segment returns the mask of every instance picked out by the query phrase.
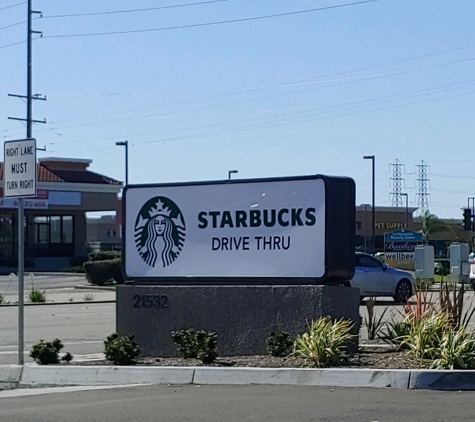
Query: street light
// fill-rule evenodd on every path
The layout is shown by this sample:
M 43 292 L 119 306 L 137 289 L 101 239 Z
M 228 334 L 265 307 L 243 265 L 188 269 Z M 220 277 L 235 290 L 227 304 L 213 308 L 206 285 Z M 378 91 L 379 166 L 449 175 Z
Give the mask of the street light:
M 400 193 L 400 195 L 405 197 L 406 213 L 406 227 L 405 227 L 408 231 L 408 194 L 406 193 Z
M 372 243 L 373 253 L 375 250 L 375 155 L 371 155 L 369 156 L 364 156 L 363 159 L 368 159 L 372 160 Z
M 125 148 L 125 184 L 127 187 L 128 183 L 128 140 L 124 140 L 126 141 L 120 141 L 115 143 L 115 145 L 120 146 L 124 146 Z
M 231 174 L 235 174 L 238 173 L 238 170 L 229 170 L 228 173 L 228 180 L 231 180 Z
M 367 213 L 367 208 L 371 205 L 367 204 L 363 204 L 364 208 L 364 251 L 367 252 Z

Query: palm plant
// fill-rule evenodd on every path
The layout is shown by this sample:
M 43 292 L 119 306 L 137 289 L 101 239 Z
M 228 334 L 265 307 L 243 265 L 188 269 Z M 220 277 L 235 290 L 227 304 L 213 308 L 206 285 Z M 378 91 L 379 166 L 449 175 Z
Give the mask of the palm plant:
M 422 227 L 420 232 L 422 233 L 423 237 L 425 243 L 428 243 L 432 234 L 439 232 L 443 232 L 450 231 L 448 225 L 439 219 L 435 214 L 431 214 L 429 210 L 426 210 L 422 216 Z

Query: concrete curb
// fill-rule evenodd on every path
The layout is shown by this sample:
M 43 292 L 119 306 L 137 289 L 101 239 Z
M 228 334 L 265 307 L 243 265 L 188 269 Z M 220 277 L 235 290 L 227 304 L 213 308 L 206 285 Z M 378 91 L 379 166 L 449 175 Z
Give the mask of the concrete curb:
M 285 385 L 308 386 L 385 388 L 442 390 L 448 391 L 461 390 L 475 390 L 475 371 L 410 370 L 406 369 L 397 370 L 336 368 L 328 369 L 298 368 L 230 368 L 204 367 L 183 367 L 87 366 L 60 365 L 54 366 L 40 366 L 33 364 L 22 367 L 17 365 L 0 365 L 0 390 L 22 387 L 67 386 L 96 386 L 138 384 L 163 384 L 182 385 L 186 384 L 203 385 Z
M 135 384 L 192 384 L 195 368 L 147 367 L 93 366 L 41 366 L 27 365 L 24 368 L 20 381 L 20 387 L 59 386 L 67 386 L 76 385 L 87 386 L 110 385 Z
M 19 365 L 2 365 L 0 368 L 0 390 L 6 390 L 11 389 L 18 388 L 20 383 L 23 367 Z
M 321 386 L 346 387 L 368 387 L 379 388 L 388 387 L 402 389 L 408 389 L 410 374 L 410 370 L 374 370 L 338 368 L 332 369 L 320 369 L 304 368 L 300 369 L 246 368 L 210 368 L 196 367 L 193 384 L 213 384 L 240 385 L 251 384 L 284 385 Z
M 422 389 L 455 391 L 462 390 L 475 390 L 475 370 L 457 370 L 452 371 L 432 370 L 412 370 L 409 386 L 410 389 Z

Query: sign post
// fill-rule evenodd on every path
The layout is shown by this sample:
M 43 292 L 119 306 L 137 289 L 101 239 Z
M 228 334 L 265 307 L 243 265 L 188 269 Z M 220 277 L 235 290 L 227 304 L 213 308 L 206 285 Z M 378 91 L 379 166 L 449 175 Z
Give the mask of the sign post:
M 15 197 L 19 198 L 18 214 L 18 272 L 19 286 L 18 290 L 19 318 L 19 364 L 24 365 L 24 204 L 23 197 L 36 196 L 37 192 L 36 146 L 36 139 L 23 139 L 25 140 L 5 141 L 4 146 L 4 197 Z

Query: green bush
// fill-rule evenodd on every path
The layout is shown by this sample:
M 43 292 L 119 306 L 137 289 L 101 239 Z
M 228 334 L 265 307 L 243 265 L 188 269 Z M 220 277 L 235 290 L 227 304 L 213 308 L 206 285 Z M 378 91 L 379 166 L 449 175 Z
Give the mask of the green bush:
M 29 298 L 31 302 L 36 303 L 42 303 L 46 302 L 46 295 L 45 291 L 41 291 L 34 289 L 33 288 L 29 294 Z
M 104 352 L 106 359 L 117 365 L 129 365 L 134 363 L 135 358 L 139 356 L 142 351 L 140 347 L 135 341 L 134 335 L 120 335 L 117 333 L 113 333 L 112 335 L 108 336 L 106 341 L 104 341 L 105 348 Z
M 438 345 L 431 367 L 438 369 L 475 369 L 475 336 L 473 331 L 469 331 L 464 326 L 457 329 L 450 327 L 444 331 Z
M 394 318 L 390 321 L 386 323 L 385 330 L 380 334 L 378 336 L 380 339 L 389 344 L 396 346 L 396 350 L 400 350 L 409 348 L 403 342 L 405 338 L 409 335 L 411 328 L 411 317 L 407 316 L 403 321 L 396 321 Z
M 268 337 L 267 336 L 266 343 L 268 353 L 272 356 L 278 357 L 282 357 L 286 356 L 290 354 L 293 343 L 292 339 L 290 338 L 290 334 L 286 332 L 280 332 L 276 333 L 272 331 Z
M 82 266 L 84 263 L 85 262 L 89 260 L 89 259 L 87 255 L 77 255 L 72 258 L 69 260 L 71 267 L 73 267 Z
M 117 258 L 115 259 L 99 261 L 89 261 L 84 263 L 84 268 L 86 273 L 86 277 L 88 281 L 92 284 L 99 285 L 103 285 L 112 284 L 115 282 L 119 284 L 124 284 L 124 278 L 122 272 L 121 258 Z
M 80 273 L 85 273 L 85 270 L 84 265 L 81 264 L 81 265 L 71 267 L 67 267 L 62 270 L 63 272 Z
M 350 321 L 342 319 L 333 321 L 330 318 L 322 317 L 317 320 L 312 322 L 307 332 L 297 337 L 294 346 L 294 355 L 302 357 L 312 360 L 317 367 L 339 366 L 345 356 L 345 351 L 354 336 L 350 332 L 354 324 Z
M 178 352 L 185 358 L 195 358 L 199 359 L 205 364 L 213 362 L 217 356 L 217 334 L 211 331 L 190 329 L 185 329 L 172 332 L 172 339 L 177 345 Z
M 433 278 L 416 278 L 416 289 L 421 290 L 426 290 L 435 283 L 435 279 Z
M 87 260 L 92 261 L 98 261 L 111 260 L 121 258 L 122 255 L 120 251 L 99 251 L 97 252 L 92 252 L 88 254 L 89 259 Z
M 4 294 L 0 294 L 0 304 L 3 304 L 5 302 L 5 298 Z
M 59 354 L 60 350 L 64 347 L 62 343 L 59 339 L 56 339 L 51 342 L 46 342 L 42 339 L 40 339 L 39 343 L 35 344 L 30 352 L 30 357 L 32 357 L 38 364 L 42 365 L 55 364 L 59 363 Z M 74 358 L 68 351 L 60 360 L 68 362 Z
M 414 357 L 420 359 L 427 359 L 431 360 L 436 357 L 443 333 L 451 329 L 449 317 L 447 314 L 439 313 L 426 318 L 414 319 L 408 319 L 410 326 L 409 332 L 402 341 L 401 345 L 407 348 Z

